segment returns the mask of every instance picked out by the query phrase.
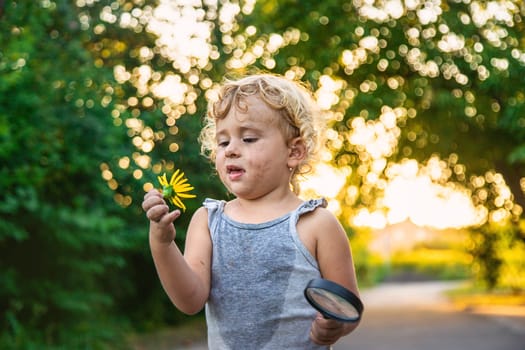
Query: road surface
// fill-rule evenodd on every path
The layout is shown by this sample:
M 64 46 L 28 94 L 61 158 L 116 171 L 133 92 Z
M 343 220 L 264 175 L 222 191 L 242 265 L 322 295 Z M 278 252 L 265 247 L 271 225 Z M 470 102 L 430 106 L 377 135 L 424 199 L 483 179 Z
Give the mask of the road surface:
M 362 298 L 365 305 L 365 312 L 360 326 L 350 335 L 341 339 L 333 346 L 334 350 L 444 350 L 525 350 L 525 312 L 518 308 L 510 309 L 494 308 L 465 311 L 454 308 L 442 294 L 445 290 L 458 286 L 453 282 L 419 282 L 415 283 L 398 283 L 384 284 L 362 293 Z
M 459 310 L 448 302 L 443 293 L 458 286 L 458 282 L 400 282 L 386 283 L 362 292 L 361 296 L 365 307 L 365 312 L 360 325 L 353 333 L 341 339 L 333 346 L 333 350 L 503 350 L 525 350 L 525 307 L 508 309 L 495 308 L 466 310 Z M 204 342 L 179 350 L 206 350 L 207 346 Z

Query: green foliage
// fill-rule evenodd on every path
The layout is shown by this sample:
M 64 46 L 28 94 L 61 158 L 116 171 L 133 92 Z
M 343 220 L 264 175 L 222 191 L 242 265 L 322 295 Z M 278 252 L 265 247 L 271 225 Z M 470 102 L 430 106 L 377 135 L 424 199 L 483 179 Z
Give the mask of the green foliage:
M 428 278 L 441 279 L 468 279 L 471 275 L 472 255 L 455 249 L 437 249 L 422 248 L 411 251 L 395 253 L 391 258 L 391 274 L 405 273 L 410 272 L 422 275 Z
M 145 97 L 132 82 L 117 83 L 113 74 L 116 66 L 135 68 L 149 63 L 163 75 L 172 71 L 165 58 L 156 55 L 146 62 L 139 53 L 140 49 L 155 46 L 155 37 L 144 30 L 141 24 L 131 27 L 121 26 L 100 14 L 110 9 L 115 16 L 126 16 L 141 8 L 144 14 L 157 3 L 150 1 L 141 3 L 102 1 L 76 3 L 62 0 L 34 2 L 2 1 L 0 28 L 0 161 L 0 281 L 2 285 L 0 292 L 0 347 L 24 349 L 87 349 L 120 348 L 114 344 L 126 345 L 121 336 L 131 328 L 148 329 L 185 319 L 173 307 L 162 290 L 153 265 L 147 244 L 147 221 L 140 206 L 146 182 L 157 184 L 156 175 L 135 160 L 146 153 L 137 149 L 131 138 L 141 134 L 129 126 L 138 122 L 167 137 L 157 144 L 150 156 L 151 164 L 176 164 L 184 170 L 196 188 L 210 196 L 219 192 L 218 180 L 209 175 L 212 167 L 200 158 L 196 139 L 200 126 L 200 118 L 183 118 L 178 135 L 167 131 L 161 100 L 157 104 L 130 106 L 128 98 Z M 199 199 L 188 203 L 188 213 L 179 220 L 177 242 L 183 247 L 186 227 L 193 211 L 199 206 Z M 176 142 L 182 150 L 174 155 L 167 146 Z M 121 166 L 119 162 L 127 157 L 130 166 Z M 202 99 L 196 102 L 203 111 L 206 101 Z
M 474 270 L 476 279 L 480 285 L 484 286 L 491 290 L 501 288 L 518 292 L 525 290 L 525 276 L 523 270 L 525 263 L 525 245 L 523 241 L 518 238 L 520 232 L 516 226 L 512 225 L 502 225 L 494 224 L 484 226 L 475 231 L 472 237 L 471 252 L 475 258 Z
M 516 241 L 515 239 L 506 243 L 506 246 L 500 248 L 500 252 L 502 259 L 500 270 L 500 275 L 498 281 L 498 286 L 512 291 L 516 293 L 525 291 L 525 274 L 522 272 L 525 271 L 525 243 L 522 241 Z
M 358 229 L 349 236 L 351 243 L 352 254 L 357 277 L 360 286 L 372 286 L 383 280 L 390 272 L 390 268 L 384 258 L 378 254 L 370 251 L 369 246 L 371 238 L 371 234 L 370 230 L 364 229 Z
M 500 268 L 502 264 L 502 260 L 497 250 L 498 241 L 500 240 L 499 230 L 496 228 L 491 228 L 487 226 L 484 226 L 475 231 L 476 234 L 472 236 L 474 241 L 472 254 L 477 258 L 478 265 L 476 270 L 480 280 L 484 282 L 489 289 L 493 289 L 497 285 L 500 273 Z
M 115 308 L 115 300 L 119 295 L 119 278 L 134 231 L 126 227 L 123 210 L 114 203 L 112 193 L 100 178 L 100 162 L 112 157 L 108 151 L 117 149 L 115 140 L 122 140 L 122 131 L 114 126 L 105 108 L 100 105 L 102 86 L 112 78 L 112 70 L 97 67 L 81 43 L 89 39 L 78 26 L 78 11 L 66 1 L 53 3 L 8 1 L 5 5 L 5 13 L 0 24 L 0 159 L 2 166 L 0 173 L 0 272 L 3 287 L 0 291 L 0 347 L 25 349 L 48 348 L 104 348 L 116 341 L 121 331 L 110 311 Z

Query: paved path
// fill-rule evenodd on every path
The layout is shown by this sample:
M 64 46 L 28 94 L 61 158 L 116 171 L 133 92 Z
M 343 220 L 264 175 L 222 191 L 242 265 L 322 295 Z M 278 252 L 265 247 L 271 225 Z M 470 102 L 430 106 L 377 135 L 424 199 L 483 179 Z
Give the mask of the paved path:
M 443 295 L 444 291 L 457 287 L 458 282 L 417 282 L 413 283 L 386 283 L 374 288 L 362 292 L 362 298 L 365 305 L 365 312 L 360 326 L 350 335 L 341 339 L 334 346 L 332 350 L 525 350 L 525 312 L 521 311 L 491 309 L 466 311 L 453 308 Z M 207 350 L 205 343 L 184 349 L 187 350 Z
M 362 293 L 362 297 L 366 309 L 361 323 L 354 333 L 342 339 L 334 346 L 334 350 L 345 350 L 349 349 L 366 350 L 519 350 L 525 350 L 525 314 L 499 309 L 465 311 L 454 309 L 442 295 L 445 290 L 456 287 L 457 283 L 445 282 L 419 282 L 417 283 L 398 283 L 386 284 Z

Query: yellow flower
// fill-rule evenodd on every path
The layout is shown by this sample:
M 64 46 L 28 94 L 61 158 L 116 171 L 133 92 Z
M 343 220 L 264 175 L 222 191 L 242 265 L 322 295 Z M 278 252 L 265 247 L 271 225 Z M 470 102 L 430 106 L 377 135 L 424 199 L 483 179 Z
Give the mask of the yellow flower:
M 190 191 L 195 188 L 186 182 L 189 180 L 184 177 L 184 173 L 177 169 L 173 175 L 168 184 L 167 178 L 165 172 L 162 176 L 158 176 L 159 183 L 162 185 L 162 191 L 163 197 L 171 202 L 175 206 L 180 208 L 184 211 L 186 210 L 186 206 L 184 204 L 181 199 L 184 198 L 195 198 L 196 195 L 188 193 L 184 193 Z

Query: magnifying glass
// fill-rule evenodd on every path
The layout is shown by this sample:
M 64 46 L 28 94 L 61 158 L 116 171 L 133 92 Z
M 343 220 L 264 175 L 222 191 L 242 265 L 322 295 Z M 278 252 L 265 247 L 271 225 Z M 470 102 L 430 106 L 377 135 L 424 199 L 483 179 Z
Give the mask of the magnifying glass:
M 364 307 L 360 299 L 352 292 L 346 288 L 334 282 L 321 278 L 317 278 L 311 280 L 307 285 L 304 291 L 305 297 L 310 304 L 322 314 L 325 318 L 332 319 L 342 322 L 357 322 L 360 320 Z

